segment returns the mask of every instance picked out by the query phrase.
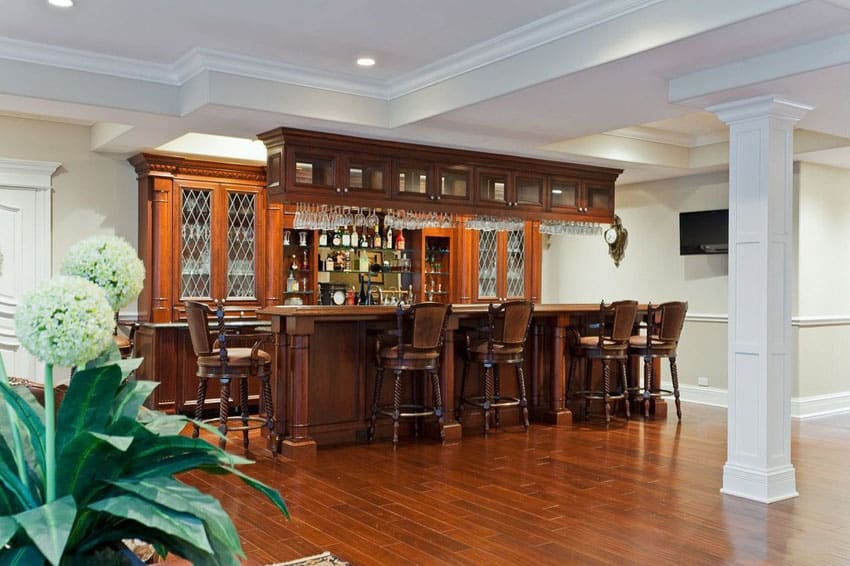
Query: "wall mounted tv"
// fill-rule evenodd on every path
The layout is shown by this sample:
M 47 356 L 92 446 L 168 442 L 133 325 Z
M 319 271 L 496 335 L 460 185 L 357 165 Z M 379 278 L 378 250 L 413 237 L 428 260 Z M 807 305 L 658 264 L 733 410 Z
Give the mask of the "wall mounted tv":
M 680 255 L 711 254 L 728 254 L 728 209 L 716 210 L 690 212 L 681 212 L 679 217 Z

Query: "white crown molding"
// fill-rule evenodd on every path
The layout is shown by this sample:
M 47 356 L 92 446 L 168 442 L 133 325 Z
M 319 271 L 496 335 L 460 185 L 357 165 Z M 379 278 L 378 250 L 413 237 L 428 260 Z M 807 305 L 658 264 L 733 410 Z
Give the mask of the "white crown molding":
M 606 132 L 602 135 L 619 137 L 675 146 L 690 148 L 695 147 L 696 137 L 690 134 L 670 131 L 644 126 L 634 126 Z
M 170 85 L 176 85 L 174 65 L 130 58 L 121 57 L 100 53 L 0 37 L 0 58 L 80 71 L 95 73 L 130 79 L 142 80 Z
M 176 83 L 182 85 L 201 72 L 212 71 L 253 78 L 361 96 L 387 100 L 387 81 L 371 79 L 338 73 L 324 73 L 298 66 L 250 57 L 204 48 L 194 48 L 172 65 Z
M 61 164 L 60 162 L 35 161 L 4 158 L 0 158 L 0 186 L 17 187 L 41 190 L 51 189 L 51 177 Z
M 514 29 L 446 57 L 403 74 L 390 82 L 387 97 L 394 99 L 540 46 L 658 3 L 663 0 L 612 0 L 608 2 L 599 2 L 595 0 L 586 0 L 568 8 Z
M 318 72 L 308 68 L 203 48 L 193 49 L 173 63 L 160 63 L 0 37 L 0 58 L 125 78 L 179 86 L 203 71 L 213 71 L 354 95 L 390 100 L 482 67 L 658 3 L 663 0 L 614 0 L 603 3 L 592 0 L 587 0 L 571 7 L 507 32 L 440 60 L 413 70 L 388 81 L 371 79 L 346 74 Z

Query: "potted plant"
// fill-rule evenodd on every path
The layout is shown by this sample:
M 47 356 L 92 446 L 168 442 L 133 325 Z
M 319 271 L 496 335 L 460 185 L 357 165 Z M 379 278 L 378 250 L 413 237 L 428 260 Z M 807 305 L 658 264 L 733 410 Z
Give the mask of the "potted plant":
M 62 275 L 42 284 L 22 302 L 16 316 L 16 331 L 23 346 L 46 364 L 43 407 L 24 386 L 10 386 L 0 358 L 0 563 L 65 565 L 107 563 L 118 553 L 122 539 L 138 539 L 152 543 L 162 557 L 172 552 L 196 564 L 237 564 L 244 555 L 235 527 L 216 499 L 174 478 L 175 474 L 194 469 L 234 474 L 267 497 L 286 515 L 286 505 L 276 491 L 246 475 L 235 466 L 250 463 L 205 441 L 180 435 L 191 419 L 144 409 L 143 404 L 157 383 L 127 379 L 140 360 L 121 360 L 112 338 L 114 304 L 110 304 L 102 288 L 81 277 Z M 76 367 L 61 405 L 56 410 L 53 388 L 53 366 Z M 115 281 L 116 288 L 128 282 Z

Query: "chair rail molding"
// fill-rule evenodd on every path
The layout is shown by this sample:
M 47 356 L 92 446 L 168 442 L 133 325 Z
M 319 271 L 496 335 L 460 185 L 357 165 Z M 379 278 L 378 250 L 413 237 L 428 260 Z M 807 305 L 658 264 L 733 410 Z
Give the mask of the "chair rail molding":
M 43 365 L 22 348 L 15 334 L 14 327 L 15 310 L 22 296 L 33 289 L 37 283 L 50 277 L 52 248 L 51 239 L 51 199 L 52 177 L 61 164 L 57 162 L 35 161 L 0 157 L 0 252 L 3 256 L 3 269 L 0 273 L 0 351 L 10 375 L 39 381 L 43 373 Z

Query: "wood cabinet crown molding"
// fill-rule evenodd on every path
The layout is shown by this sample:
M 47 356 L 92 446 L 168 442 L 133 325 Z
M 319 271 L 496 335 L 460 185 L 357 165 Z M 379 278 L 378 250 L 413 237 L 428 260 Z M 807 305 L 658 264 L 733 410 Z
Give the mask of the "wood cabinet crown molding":
M 164 155 L 141 153 L 128 160 L 134 167 L 138 175 L 149 175 L 166 174 L 172 176 L 196 176 L 262 182 L 266 180 L 266 166 L 234 163 L 215 162 Z

